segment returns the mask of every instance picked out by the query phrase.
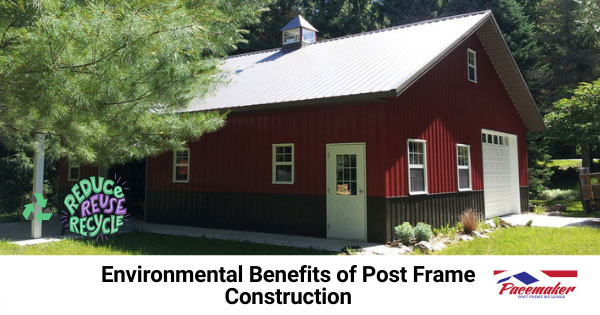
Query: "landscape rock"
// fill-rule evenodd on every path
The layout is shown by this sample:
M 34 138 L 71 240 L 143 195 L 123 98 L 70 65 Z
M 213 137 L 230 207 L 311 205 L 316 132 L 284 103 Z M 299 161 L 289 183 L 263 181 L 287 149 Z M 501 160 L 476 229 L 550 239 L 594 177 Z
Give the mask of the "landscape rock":
M 566 211 L 567 207 L 566 205 L 562 204 L 556 204 L 550 206 L 544 207 L 547 213 L 548 212 L 562 212 Z
M 552 212 L 548 212 L 547 215 L 550 216 L 559 216 L 561 215 L 559 211 L 554 211 Z
M 477 231 L 474 231 L 473 234 L 474 237 L 477 238 L 489 238 L 489 236 L 483 234 Z
M 428 242 L 426 241 L 422 241 L 414 245 L 415 250 L 416 249 L 419 249 L 424 252 L 430 252 L 434 250 L 433 246 Z
M 486 229 L 482 231 L 484 232 L 482 233 L 487 233 L 485 234 L 490 233 L 494 230 L 488 229 Z
M 451 241 L 448 237 L 447 239 L 444 239 L 443 242 L 445 244 L 451 244 L 452 243 L 452 239 Z
M 460 237 L 460 241 L 472 241 L 473 239 L 473 237 L 467 235 L 463 235 L 461 236 Z
M 486 224 L 490 226 L 491 229 L 493 229 L 497 228 L 496 224 L 491 220 L 488 220 L 484 222 L 486 223 Z
M 440 251 L 446 247 L 447 246 L 443 243 L 439 242 L 432 245 L 434 251 Z

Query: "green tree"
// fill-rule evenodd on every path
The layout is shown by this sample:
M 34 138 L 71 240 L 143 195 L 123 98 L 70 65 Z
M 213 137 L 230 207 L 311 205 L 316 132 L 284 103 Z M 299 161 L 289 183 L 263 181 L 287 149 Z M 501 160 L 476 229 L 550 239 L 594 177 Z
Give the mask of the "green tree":
M 555 102 L 552 111 L 545 116 L 545 120 L 548 130 L 548 136 L 552 139 L 558 142 L 568 143 L 580 146 L 582 155 L 582 167 L 591 167 L 590 146 L 599 142 L 600 138 L 600 79 L 590 83 L 580 83 L 578 87 L 571 92 L 573 96 L 569 98 L 565 98 Z
M 303 14 L 305 14 L 319 31 L 319 37 L 325 39 L 333 38 L 377 29 L 381 27 L 377 22 L 377 11 L 373 0 L 363 0 L 321 1 L 304 0 L 303 2 Z
M 277 0 L 270 3 L 267 10 L 263 11 L 260 19 L 261 23 L 253 25 L 244 36 L 248 39 L 247 44 L 241 44 L 235 53 L 243 53 L 281 47 L 281 38 L 280 29 L 297 15 L 301 15 L 318 29 L 318 38 L 327 39 L 376 29 L 380 27 L 377 21 L 376 3 L 371 0 L 356 0 L 326 1 L 304 0 Z
M 441 10 L 443 16 L 453 15 L 484 10 L 491 10 L 493 13 L 513 55 L 525 77 L 529 78 L 528 74 L 530 70 L 537 66 L 536 62 L 538 47 L 538 43 L 535 38 L 534 25 L 526 14 L 523 6 L 516 0 L 445 0 Z
M 537 12 L 538 16 L 537 31 L 537 36 L 542 47 L 539 56 L 540 67 L 535 70 L 533 79 L 534 85 L 542 111 L 546 112 L 551 108 L 551 104 L 557 100 L 569 96 L 570 91 L 577 87 L 578 82 L 591 82 L 600 76 L 600 20 L 598 12 L 598 4 L 593 1 L 553 0 L 543 0 L 538 5 Z
M 216 113 L 177 114 L 192 98 L 209 90 L 213 84 L 223 79 L 217 75 L 220 59 L 242 42 L 243 26 L 256 23 L 265 3 L 260 0 L 188 0 L 166 1 L 149 0 L 93 1 L 50 0 L 24 1 L 0 0 L 0 146 L 1 210 L 14 210 L 31 190 L 32 156 L 37 135 L 45 135 L 46 152 L 46 193 L 51 195 L 56 176 L 54 161 L 61 157 L 89 163 L 108 164 L 119 163 L 178 148 L 186 142 L 223 126 L 225 116 Z
M 70 1 L 66 0 L 22 1 L 0 0 L 0 141 L 11 150 L 22 148 L 24 144 L 31 147 L 37 133 L 47 134 L 47 153 L 54 157 L 64 156 L 84 162 L 116 163 L 155 154 L 180 147 L 184 142 L 198 137 L 223 125 L 224 117 L 216 113 L 176 114 L 175 111 L 185 108 L 190 99 L 207 91 L 218 79 L 218 59 L 235 49 L 237 44 L 242 40 L 241 27 L 255 21 L 264 3 L 252 0 L 216 1 L 187 0 L 175 1 Z
M 441 2 L 437 0 L 407 0 L 403 1 L 391 0 L 383 0 L 381 1 L 377 1 L 377 7 L 376 7 L 379 24 L 385 27 L 388 27 L 417 22 L 437 17 L 441 8 Z

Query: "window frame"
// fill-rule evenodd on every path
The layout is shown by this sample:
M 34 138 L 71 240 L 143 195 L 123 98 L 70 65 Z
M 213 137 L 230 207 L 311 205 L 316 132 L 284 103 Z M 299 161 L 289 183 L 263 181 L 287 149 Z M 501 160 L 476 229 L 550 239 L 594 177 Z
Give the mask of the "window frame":
M 181 149 L 173 151 L 173 166 L 172 171 L 173 169 L 172 182 L 175 183 L 189 183 L 190 176 L 191 156 L 191 151 L 189 147 L 185 147 Z M 178 180 L 176 179 L 177 173 L 177 167 L 181 167 L 182 166 L 187 166 L 187 169 L 186 180 Z M 187 164 L 179 163 L 177 163 L 177 152 L 181 152 L 179 151 L 187 151 Z
M 298 43 L 303 41 L 303 36 L 302 31 L 300 27 L 296 28 L 293 28 L 282 31 L 281 34 L 282 45 L 286 45 Z M 297 29 L 298 31 L 298 35 L 294 34 L 294 36 L 298 36 L 298 40 L 286 42 L 285 39 L 285 32 L 294 33 L 296 33 L 291 31 Z
M 409 138 L 407 141 L 407 159 L 408 173 L 407 171 L 408 179 L 408 189 L 409 195 L 421 195 L 428 194 L 427 165 L 427 140 L 419 139 L 415 139 Z M 424 183 L 424 191 L 412 191 L 411 182 L 411 168 L 419 169 L 423 169 Z M 410 142 L 417 143 L 423 143 L 423 165 L 415 164 L 411 164 L 410 159 Z
M 457 177 L 457 187 L 459 192 L 462 191 L 472 191 L 472 171 L 471 156 L 470 145 L 464 144 L 456 144 L 456 155 Z M 467 169 L 468 171 L 469 187 L 467 188 L 460 188 L 460 170 L 463 169 Z M 467 150 L 468 166 L 460 165 L 459 164 L 459 148 L 463 147 L 461 148 L 467 148 Z
M 300 40 L 304 43 L 311 44 L 316 42 L 316 32 L 311 30 L 305 29 L 303 29 L 301 33 L 302 35 L 302 39 Z M 305 36 L 308 34 L 312 34 L 312 41 L 308 40 L 305 40 Z
M 80 163 L 73 162 L 69 161 L 68 164 L 68 181 L 78 181 L 80 177 L 81 173 L 81 168 Z M 78 174 L 77 178 L 73 178 L 72 175 L 72 168 L 76 168 L 78 169 L 77 176 Z
M 288 185 L 294 184 L 295 180 L 295 148 L 294 143 L 278 143 L 276 144 L 272 144 L 272 184 L 290 184 Z M 279 165 L 291 165 L 291 181 L 278 181 L 276 177 L 276 167 Z M 276 149 L 279 147 L 291 147 L 291 162 L 276 161 Z
M 476 54 L 477 54 L 475 50 L 469 48 L 468 50 L 467 48 L 467 76 L 469 81 L 474 83 L 478 83 L 477 64 L 477 58 Z M 469 69 L 473 68 L 474 75 L 474 79 L 470 79 L 470 74 Z M 470 54 L 473 54 L 473 64 L 471 64 L 469 60 L 470 58 Z

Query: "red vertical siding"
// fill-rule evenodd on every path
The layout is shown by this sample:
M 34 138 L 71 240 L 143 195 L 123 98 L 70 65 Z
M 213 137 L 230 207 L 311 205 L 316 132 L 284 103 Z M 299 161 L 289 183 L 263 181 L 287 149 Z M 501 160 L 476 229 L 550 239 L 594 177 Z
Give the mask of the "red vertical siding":
M 325 147 L 326 143 L 351 142 L 365 142 L 367 150 L 367 194 L 373 197 L 404 196 L 408 194 L 407 179 L 407 138 L 427 139 L 428 188 L 430 193 L 457 192 L 455 143 L 471 144 L 473 188 L 480 191 L 483 187 L 480 133 L 482 128 L 516 134 L 519 142 L 519 166 L 521 187 L 527 185 L 526 129 L 496 73 L 478 38 L 474 35 L 457 48 L 400 96 L 387 101 L 340 105 L 320 105 L 299 108 L 235 113 L 230 115 L 224 128 L 191 144 L 190 183 L 172 183 L 172 152 L 148 159 L 147 171 L 148 190 L 175 191 L 238 192 L 273 194 L 323 195 L 325 191 Z M 271 185 L 271 144 L 295 142 L 295 183 L 291 185 Z M 478 84 L 467 81 L 466 48 L 477 50 Z M 60 165 L 60 187 L 70 187 L 73 183 L 67 181 L 67 165 L 63 160 Z M 81 166 L 81 177 L 96 176 L 97 169 L 91 166 Z
M 325 190 L 325 144 L 341 142 L 365 142 L 367 149 L 367 190 L 369 196 L 404 196 L 408 194 L 407 179 L 407 138 L 427 139 L 428 193 L 457 192 L 455 144 L 471 144 L 472 175 L 473 189 L 480 191 L 483 187 L 480 133 L 482 128 L 516 134 L 519 142 L 519 166 L 521 186 L 527 186 L 526 129 L 477 37 L 474 35 L 397 98 L 382 102 L 329 106 L 318 106 L 231 114 L 224 128 L 190 145 L 192 158 L 189 184 L 172 183 L 172 152 L 148 160 L 148 189 L 170 191 L 239 192 L 257 193 L 321 195 Z M 295 142 L 295 183 L 291 185 L 271 185 L 271 143 Z M 466 48 L 477 50 L 478 84 L 467 81 Z

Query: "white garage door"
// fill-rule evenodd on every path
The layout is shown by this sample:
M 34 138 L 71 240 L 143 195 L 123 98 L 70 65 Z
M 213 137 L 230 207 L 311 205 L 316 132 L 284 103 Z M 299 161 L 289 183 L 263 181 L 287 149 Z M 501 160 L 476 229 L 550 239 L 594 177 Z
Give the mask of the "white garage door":
M 486 130 L 482 130 L 482 137 L 484 188 L 485 214 L 486 218 L 505 215 L 520 212 L 519 191 L 517 139 L 515 135 Z

